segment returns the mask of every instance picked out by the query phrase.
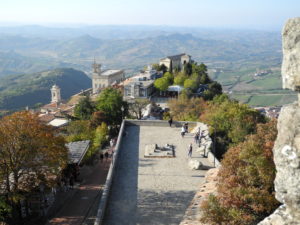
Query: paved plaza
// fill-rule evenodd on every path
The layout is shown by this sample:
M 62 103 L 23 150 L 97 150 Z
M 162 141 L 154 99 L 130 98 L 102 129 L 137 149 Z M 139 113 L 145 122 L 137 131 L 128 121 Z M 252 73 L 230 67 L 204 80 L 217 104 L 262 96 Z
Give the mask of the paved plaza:
M 193 159 L 200 160 L 205 166 L 213 166 L 210 162 L 195 151 L 196 146 L 194 142 L 193 136 L 189 134 L 182 138 L 180 134 L 180 128 L 151 126 L 126 126 L 125 131 L 125 135 L 121 144 L 120 153 L 116 167 L 109 201 L 104 219 L 104 224 L 108 225 L 155 224 L 179 224 L 183 217 L 185 212 L 199 187 L 204 181 L 206 170 L 191 170 L 188 166 L 188 145 L 193 142 Z M 144 154 L 145 146 L 151 144 L 157 144 L 161 146 L 168 144 L 175 145 L 176 158 L 144 158 Z

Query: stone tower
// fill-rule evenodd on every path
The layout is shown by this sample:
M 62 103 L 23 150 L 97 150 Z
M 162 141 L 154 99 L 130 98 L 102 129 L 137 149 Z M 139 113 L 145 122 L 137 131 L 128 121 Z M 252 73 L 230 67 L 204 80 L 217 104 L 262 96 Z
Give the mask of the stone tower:
M 51 103 L 57 103 L 61 102 L 61 98 L 60 89 L 57 85 L 53 85 L 51 89 Z

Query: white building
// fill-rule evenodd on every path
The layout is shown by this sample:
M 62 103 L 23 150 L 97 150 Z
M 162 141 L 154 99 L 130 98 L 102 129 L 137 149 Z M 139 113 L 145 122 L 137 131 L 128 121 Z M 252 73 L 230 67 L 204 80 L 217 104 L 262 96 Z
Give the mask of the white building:
M 101 64 L 94 63 L 93 65 L 92 84 L 93 94 L 99 93 L 100 90 L 107 87 L 113 85 L 111 84 L 116 84 L 120 82 L 124 79 L 124 71 L 122 70 L 107 70 L 101 71 Z

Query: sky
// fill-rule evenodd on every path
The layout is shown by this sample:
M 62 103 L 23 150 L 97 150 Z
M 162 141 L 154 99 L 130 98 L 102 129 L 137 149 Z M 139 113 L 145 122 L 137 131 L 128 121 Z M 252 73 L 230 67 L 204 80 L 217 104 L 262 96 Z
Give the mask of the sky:
M 203 27 L 226 28 L 244 28 L 274 30 L 281 29 L 283 25 L 288 18 L 300 16 L 300 0 L 191 0 L 0 0 L 0 24 L 20 24 L 57 25 L 61 24 L 78 25 L 109 25 L 113 24 L 118 25 L 159 25 L 180 26 Z

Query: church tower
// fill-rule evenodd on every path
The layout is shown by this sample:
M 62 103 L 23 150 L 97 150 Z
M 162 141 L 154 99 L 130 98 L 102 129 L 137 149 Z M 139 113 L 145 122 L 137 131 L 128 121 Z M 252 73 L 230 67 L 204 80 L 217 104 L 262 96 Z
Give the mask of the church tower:
M 53 85 L 51 89 L 51 103 L 56 103 L 54 102 L 58 103 L 61 102 L 61 98 L 60 89 L 57 85 Z
M 96 63 L 96 62 L 95 60 L 93 65 L 92 82 L 92 86 L 93 94 L 96 94 L 99 90 L 101 88 L 98 81 L 101 76 L 101 64 Z

